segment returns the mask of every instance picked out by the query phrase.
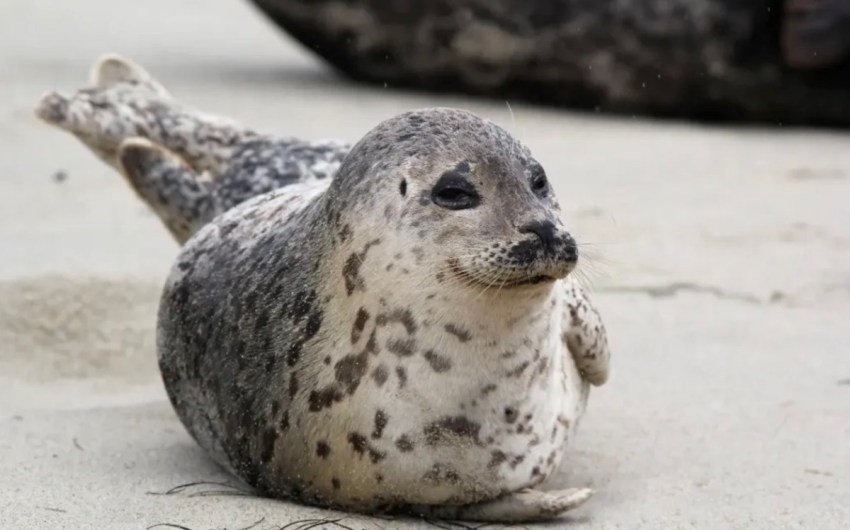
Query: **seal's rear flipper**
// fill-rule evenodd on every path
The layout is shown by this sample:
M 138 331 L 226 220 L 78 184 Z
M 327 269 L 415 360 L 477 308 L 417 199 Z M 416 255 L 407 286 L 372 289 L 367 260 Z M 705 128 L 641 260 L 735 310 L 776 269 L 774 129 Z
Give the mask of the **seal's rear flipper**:
M 544 491 L 528 489 L 505 495 L 494 500 L 470 505 L 454 506 L 443 505 L 414 507 L 410 510 L 415 514 L 425 517 L 452 520 L 474 521 L 496 523 L 524 523 L 548 521 L 585 503 L 593 495 L 593 490 L 586 488 L 572 488 L 555 491 Z
M 73 134 L 106 163 L 114 168 L 118 168 L 117 151 L 122 142 L 131 137 L 145 138 L 174 152 L 199 172 L 207 172 L 214 177 L 225 171 L 229 160 L 240 145 L 259 136 L 234 121 L 204 113 L 182 104 L 171 97 L 167 90 L 141 67 L 116 55 L 105 55 L 97 61 L 90 74 L 90 86 L 79 89 L 68 95 L 52 91 L 42 97 L 35 109 L 37 116 L 48 123 Z
M 130 184 L 136 192 L 157 214 L 178 242 L 182 244 L 216 215 L 215 201 L 208 182 L 201 180 L 179 156 L 143 138 L 130 138 L 121 144 L 118 151 L 118 161 L 120 168 Z
M 134 85 L 147 89 L 160 96 L 170 98 L 170 93 L 143 68 L 137 64 L 116 54 L 108 54 L 99 58 L 92 69 L 90 77 L 91 83 L 98 88 L 109 88 L 122 83 Z

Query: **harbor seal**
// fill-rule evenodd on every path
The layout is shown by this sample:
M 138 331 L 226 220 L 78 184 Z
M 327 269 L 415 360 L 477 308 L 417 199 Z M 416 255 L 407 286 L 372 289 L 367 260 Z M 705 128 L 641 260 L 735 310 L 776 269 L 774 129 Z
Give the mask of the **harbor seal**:
M 90 130 L 82 139 L 124 172 L 140 193 L 185 242 L 164 287 L 158 316 L 157 349 L 164 386 L 179 418 L 197 442 L 216 461 L 265 496 L 360 512 L 402 512 L 442 518 L 508 522 L 548 520 L 585 502 L 592 493 L 587 487 L 545 492 L 534 488 L 557 468 L 586 404 L 590 385 L 602 385 L 608 377 L 609 353 L 605 329 L 599 314 L 570 274 L 578 262 L 578 246 L 560 220 L 558 203 L 542 168 L 529 150 L 501 127 L 463 110 L 439 108 L 411 111 L 384 121 L 348 149 L 332 178 L 316 178 L 310 171 L 269 191 L 260 192 L 216 214 L 228 189 L 252 189 L 262 166 L 299 155 L 272 149 L 253 165 L 234 164 L 232 145 L 256 134 L 211 118 L 202 119 L 169 101 L 140 68 L 112 57 L 126 74 L 68 97 L 49 93 L 38 106 L 38 115 L 71 131 Z M 148 123 L 153 109 L 159 122 L 193 124 L 179 127 L 179 141 Z M 197 159 L 215 176 L 200 178 Z M 95 81 L 106 77 L 105 62 L 96 69 Z M 120 130 L 145 135 L 120 139 Z M 108 141 L 92 130 L 110 133 Z
M 405 88 L 524 100 L 595 112 L 733 122 L 751 122 L 848 127 L 850 118 L 846 95 L 850 89 L 850 3 L 845 0 L 638 0 L 620 1 L 578 0 L 445 0 L 249 0 L 252 5 L 286 34 L 342 75 L 381 87 Z

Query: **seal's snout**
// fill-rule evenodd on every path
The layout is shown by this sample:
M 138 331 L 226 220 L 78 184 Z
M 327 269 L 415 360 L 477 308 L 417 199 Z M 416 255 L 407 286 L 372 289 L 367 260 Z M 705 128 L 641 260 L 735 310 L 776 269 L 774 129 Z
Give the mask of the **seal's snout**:
M 517 245 L 521 254 L 528 253 L 529 262 L 540 254 L 545 259 L 574 264 L 578 258 L 578 252 L 575 240 L 569 233 L 561 229 L 549 220 L 532 222 L 519 228 L 520 233 L 527 234 L 534 234 L 538 239 L 524 242 Z

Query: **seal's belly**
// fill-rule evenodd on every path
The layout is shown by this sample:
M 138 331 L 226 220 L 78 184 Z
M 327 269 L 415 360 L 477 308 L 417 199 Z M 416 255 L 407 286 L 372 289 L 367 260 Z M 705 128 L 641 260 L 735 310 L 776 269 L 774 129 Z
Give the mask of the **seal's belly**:
M 411 357 L 401 370 L 387 370 L 386 380 L 377 366 L 378 378 L 364 379 L 351 399 L 341 401 L 318 418 L 314 416 L 301 420 L 312 425 L 305 438 L 282 446 L 303 448 L 277 456 L 291 464 L 288 468 L 303 481 L 300 487 L 332 502 L 368 508 L 385 503 L 447 504 L 475 502 L 539 483 L 557 467 L 573 427 L 584 406 L 587 390 L 568 354 L 557 340 L 549 354 L 527 362 L 520 351 L 516 362 L 490 380 L 480 371 L 449 370 L 441 374 Z

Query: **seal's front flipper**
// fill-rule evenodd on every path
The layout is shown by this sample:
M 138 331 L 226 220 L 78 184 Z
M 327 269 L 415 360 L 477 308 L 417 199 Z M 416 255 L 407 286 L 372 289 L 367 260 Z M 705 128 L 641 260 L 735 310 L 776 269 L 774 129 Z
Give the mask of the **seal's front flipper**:
M 209 183 L 198 178 L 189 165 L 176 155 L 145 139 L 133 138 L 122 142 L 118 152 L 118 159 L 121 170 L 134 190 L 158 215 L 178 242 L 182 244 L 216 215 L 215 201 Z
M 494 500 L 475 504 L 459 506 L 432 506 L 416 507 L 412 509 L 413 513 L 425 517 L 453 520 L 475 521 L 495 523 L 525 523 L 551 520 L 585 503 L 593 495 L 593 490 L 586 488 L 571 488 L 557 491 L 543 491 L 526 489 L 500 497 Z
M 565 282 L 565 295 L 567 299 L 567 310 L 564 314 L 562 325 L 562 338 L 576 365 L 583 379 L 592 384 L 598 386 L 604 384 L 609 376 L 610 353 L 606 330 L 599 313 L 589 299 L 584 291 L 574 279 L 568 278 Z

